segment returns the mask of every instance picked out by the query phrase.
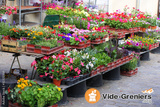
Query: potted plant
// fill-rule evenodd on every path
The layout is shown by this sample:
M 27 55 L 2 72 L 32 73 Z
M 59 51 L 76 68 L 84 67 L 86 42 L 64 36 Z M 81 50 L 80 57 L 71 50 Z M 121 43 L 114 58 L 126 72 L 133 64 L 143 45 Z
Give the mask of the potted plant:
M 59 101 L 60 101 L 63 95 L 62 91 L 61 93 L 61 88 L 58 87 L 53 84 L 44 84 L 44 86 L 39 86 L 36 82 L 29 80 L 25 80 L 22 78 L 21 77 L 19 81 L 18 79 L 18 84 L 13 88 L 15 89 L 8 89 L 6 92 L 6 93 L 8 96 L 8 101 L 9 99 L 12 103 L 16 104 L 14 103 L 19 103 L 19 106 L 36 107 L 35 106 L 39 107 L 43 107 L 48 105 L 50 106 L 55 104 Z
M 139 60 L 139 55 L 138 54 L 134 54 L 134 56 L 132 60 L 130 60 L 130 62 L 122 66 L 121 67 L 121 74 L 123 75 L 130 76 L 135 75 L 135 71 L 137 66 L 138 58 Z

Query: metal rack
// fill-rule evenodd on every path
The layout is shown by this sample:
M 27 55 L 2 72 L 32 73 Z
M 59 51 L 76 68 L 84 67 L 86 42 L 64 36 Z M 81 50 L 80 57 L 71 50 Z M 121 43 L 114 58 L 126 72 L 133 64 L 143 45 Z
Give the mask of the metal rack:
M 19 15 L 19 24 L 21 27 L 22 23 L 22 16 L 23 18 L 23 23 L 25 24 L 26 23 L 39 24 L 41 25 L 42 23 L 42 0 L 41 1 L 40 7 L 36 6 L 26 6 L 26 2 L 24 2 L 24 6 L 22 8 L 22 0 L 19 0 L 19 6 L 17 7 L 17 11 L 18 11 L 17 15 Z M 31 22 L 26 22 L 25 19 L 25 15 L 28 14 L 32 14 L 33 13 L 40 13 L 40 22 L 39 23 Z

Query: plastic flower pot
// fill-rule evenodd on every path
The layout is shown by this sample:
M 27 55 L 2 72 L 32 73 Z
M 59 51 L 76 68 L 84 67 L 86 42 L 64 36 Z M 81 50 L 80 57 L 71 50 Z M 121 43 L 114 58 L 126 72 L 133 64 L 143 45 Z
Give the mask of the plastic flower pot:
M 21 105 L 17 103 L 12 103 L 10 100 L 9 102 L 9 106 L 7 107 L 23 107 Z
M 32 44 L 27 44 L 27 47 L 32 48 L 34 48 L 36 46 Z
M 83 42 L 81 42 L 77 45 L 80 46 L 84 46 L 86 44 Z
M 49 50 L 50 48 L 51 47 L 43 46 L 40 48 L 43 50 Z
M 49 77 L 51 76 L 47 76 L 46 79 L 47 82 L 52 83 L 53 80 Z
M 49 107 L 58 107 L 58 104 L 54 104 L 56 105 L 48 106 Z
M 34 53 L 41 53 L 41 49 L 39 49 L 35 48 L 34 51 Z
M 53 84 L 57 85 L 55 86 L 60 86 L 61 84 L 62 79 L 58 80 L 57 79 L 53 79 Z

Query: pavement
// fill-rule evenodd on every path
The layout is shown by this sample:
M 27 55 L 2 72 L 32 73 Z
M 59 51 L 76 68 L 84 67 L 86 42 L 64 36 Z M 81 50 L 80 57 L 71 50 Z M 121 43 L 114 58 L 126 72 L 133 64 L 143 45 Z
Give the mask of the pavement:
M 86 101 L 84 97 L 80 98 L 68 98 L 68 103 L 65 105 L 59 106 L 62 107 L 91 107 L 89 106 L 96 107 L 160 107 L 160 54 L 154 54 L 150 53 L 150 61 L 141 61 L 141 65 L 142 66 L 138 67 L 138 73 L 135 75 L 131 77 L 121 76 L 121 79 L 119 80 L 104 80 L 104 85 L 100 87 L 92 87 L 95 88 L 100 91 L 101 96 L 100 100 L 96 103 L 95 104 L 91 104 Z M 13 59 L 12 54 L 4 52 L 0 52 L 0 69 L 1 73 L 3 71 L 8 72 Z M 102 94 L 108 94 L 112 95 L 112 94 L 120 96 L 124 94 L 129 96 L 134 95 L 151 95 L 151 100 L 135 99 L 124 99 L 120 98 L 114 99 L 107 99 L 109 98 L 104 99 Z M 28 72 L 30 78 L 32 68 L 31 67 L 31 63 L 34 59 L 36 57 L 27 56 L 23 55 L 19 57 L 19 58 L 22 68 L 27 69 L 28 69 Z M 145 94 L 141 92 L 143 91 L 151 88 L 155 91 L 154 92 L 150 94 Z M 14 66 L 15 68 L 19 66 L 16 63 Z

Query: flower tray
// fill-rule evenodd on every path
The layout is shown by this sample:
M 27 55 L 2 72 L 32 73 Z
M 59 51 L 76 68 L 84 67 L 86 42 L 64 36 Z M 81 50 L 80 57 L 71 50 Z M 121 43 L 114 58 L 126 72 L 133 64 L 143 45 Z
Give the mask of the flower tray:
M 50 47 L 41 46 L 29 44 L 27 44 L 27 52 L 34 53 L 42 54 L 49 55 L 53 53 L 57 52 L 63 49 L 64 47 L 64 43 L 61 44 L 63 45 L 56 47 L 50 49 Z M 60 43 L 62 42 L 57 41 Z M 37 47 L 39 48 L 36 48 Z
M 97 74 L 97 70 L 92 70 L 90 76 L 93 76 Z
M 89 42 L 88 44 L 83 43 L 83 44 L 74 45 L 70 45 L 70 43 L 65 43 L 65 46 L 68 47 L 79 49 L 83 49 L 89 46 L 90 46 Z M 87 45 L 87 46 L 86 47 L 86 45 Z
M 26 50 L 26 45 L 24 45 L 20 46 L 19 43 L 19 42 L 12 40 L 6 40 L 2 39 L 1 42 L 1 49 L 2 51 L 15 52 L 25 52 Z
M 126 71 L 121 71 L 121 75 L 125 76 L 129 76 L 129 77 L 134 75 L 137 74 L 138 70 L 138 68 L 134 69 L 136 70 Z

